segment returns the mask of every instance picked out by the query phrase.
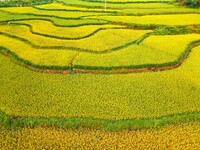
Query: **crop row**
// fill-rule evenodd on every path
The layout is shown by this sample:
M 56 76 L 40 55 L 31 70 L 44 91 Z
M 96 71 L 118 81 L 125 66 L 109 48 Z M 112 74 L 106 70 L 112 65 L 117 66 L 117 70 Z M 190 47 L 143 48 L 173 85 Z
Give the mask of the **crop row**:
M 5 12 L 18 14 L 25 15 L 39 16 L 50 17 L 61 18 L 66 19 L 64 18 L 73 19 L 80 18 L 86 16 L 94 16 L 99 15 L 108 14 L 110 13 L 94 12 L 70 12 L 66 11 L 62 12 L 58 11 L 53 11 L 41 10 L 31 7 L 18 7 L 12 8 L 14 7 L 9 7 L 7 8 L 0 8 L 0 10 Z
M 83 51 L 108 51 L 120 47 L 120 49 L 123 45 L 127 45 L 127 43 L 133 43 L 138 39 L 144 35 L 149 32 L 152 32 L 149 30 L 142 30 L 118 29 L 108 29 L 99 31 L 99 32 L 92 36 L 84 39 L 76 40 L 69 40 L 55 39 L 34 34 L 30 33 L 29 27 L 23 25 L 19 26 L 14 25 L 10 24 L 12 25 L 8 25 L 2 26 L 0 27 L 1 31 L 1 33 L 4 33 L 8 35 L 16 37 L 24 41 L 27 41 L 27 43 L 33 43 L 31 44 L 36 46 L 34 47 L 43 48 L 48 48 L 69 49 L 74 50 L 72 49 Z
M 61 27 L 77 27 L 89 25 L 102 25 L 109 24 L 107 23 L 109 22 L 95 19 L 83 19 L 85 20 L 79 19 L 64 19 L 49 17 L 34 16 L 26 15 L 22 15 L 10 14 L 0 11 L 0 23 L 3 24 L 9 24 L 10 22 L 17 21 L 28 21 L 34 20 L 47 21 L 51 22 L 54 26 Z
M 98 18 L 103 20 L 120 23 L 135 24 L 141 24 L 146 25 L 144 24 L 157 25 L 166 25 L 170 26 L 181 25 L 189 25 L 200 24 L 200 19 L 199 21 L 200 15 L 200 14 L 178 14 L 174 15 L 155 15 L 137 16 L 102 16 L 98 16 Z M 97 18 L 94 16 L 92 17 L 85 17 L 88 18 Z M 177 21 L 174 21 L 175 20 Z
M 151 25 L 143 24 L 145 25 L 139 24 L 129 24 L 120 22 L 118 23 L 115 22 L 115 23 L 103 20 L 91 19 L 62 19 L 47 17 L 43 18 L 38 16 L 36 17 L 31 16 L 27 15 L 19 15 L 9 14 L 0 11 L 0 23 L 1 25 L 5 25 L 11 23 L 21 23 L 30 27 L 31 28 L 33 27 L 29 25 L 29 22 L 36 22 L 36 21 L 40 22 L 44 21 L 44 24 L 48 22 L 48 24 L 52 24 L 54 27 L 52 28 L 63 27 L 80 27 L 88 25 L 107 25 L 111 24 L 120 26 L 127 26 L 128 29 L 133 29 L 150 30 L 154 30 L 156 35 L 157 34 L 160 35 L 179 34 L 195 33 L 199 33 L 200 31 L 200 25 L 196 24 L 198 25 L 178 26 L 167 26 L 159 25 L 153 24 L 155 25 Z
M 3 149 L 18 149 L 22 150 L 31 149 L 58 149 L 62 150 L 71 149 L 94 149 L 98 150 L 107 149 L 136 149 L 134 150 L 144 149 L 194 149 L 194 150 L 199 148 L 200 136 L 199 138 L 200 130 L 199 131 L 200 125 L 198 122 L 186 123 L 188 124 L 170 126 L 157 130 L 140 130 L 134 131 L 112 132 L 106 132 L 98 130 L 90 129 L 68 130 L 60 129 L 52 127 L 51 128 L 43 127 L 39 127 L 35 129 L 26 128 L 21 130 L 13 131 L 7 130 L 0 126 L 0 147 Z
M 7 51 L 7 53 L 11 53 L 12 55 L 13 58 L 14 56 L 17 60 L 18 59 L 20 58 L 20 61 L 23 61 L 23 59 L 28 61 L 30 62 L 26 62 L 27 65 L 31 65 L 32 64 L 37 68 L 42 68 L 40 66 L 46 66 L 46 68 L 52 68 L 47 66 L 63 66 L 64 68 L 68 66 L 69 68 L 69 63 L 72 58 L 76 53 L 76 51 L 66 51 L 54 49 L 48 50 L 36 48 L 33 48 L 30 46 L 21 42 L 7 37 L 1 36 L 1 46 L 3 46 L 12 51 L 10 51 L 5 49 L 3 49 Z M 35 65 L 40 65 L 38 66 L 36 67 Z
M 100 70 L 105 69 L 112 70 L 110 69 L 125 68 L 129 69 L 138 68 L 163 67 L 166 66 L 175 65 L 181 62 L 187 56 L 191 49 L 194 44 L 198 44 L 200 39 L 199 34 L 173 35 L 163 36 L 153 35 L 145 39 L 138 44 L 140 45 L 133 45 L 134 43 L 124 46 L 120 47 L 117 49 L 113 48 L 113 52 L 107 53 L 95 53 L 92 51 L 84 51 L 88 53 L 84 53 L 81 49 L 79 55 L 73 61 L 74 55 L 78 54 L 75 49 L 69 49 L 65 48 L 59 50 L 53 47 L 55 46 L 49 47 L 35 46 L 30 42 L 25 39 L 13 36 L 13 35 L 2 33 L 2 38 L 1 45 L 10 50 L 16 55 L 25 60 L 29 62 L 28 65 L 34 64 L 41 65 L 48 68 L 53 68 L 48 66 L 54 65 L 54 68 L 60 69 L 64 66 L 73 66 L 74 69 L 96 69 Z M 143 33 L 143 31 L 134 31 L 137 36 L 139 36 L 139 33 Z M 7 31 L 12 32 L 17 32 L 9 28 Z M 169 40 L 171 42 L 165 42 Z M 7 44 L 11 42 L 13 44 Z M 156 56 L 159 54 L 159 57 Z
M 199 32 L 199 14 L 173 15 L 151 15 L 139 17 L 129 16 L 121 16 L 124 14 L 116 14 L 120 16 L 113 16 L 114 21 L 107 17 L 108 13 L 101 13 L 96 9 L 92 9 L 86 12 L 84 7 L 78 7 L 79 11 L 74 11 L 71 5 L 71 11 L 51 10 L 43 8 L 38 7 L 10 8 L 1 8 L 0 15 L 0 19 L 3 23 L 0 27 L 0 52 L 11 57 L 13 62 L 0 54 L 0 70 L 1 74 L 0 83 L 0 121 L 4 128 L 15 129 L 26 127 L 34 128 L 39 126 L 67 128 L 71 129 L 90 128 L 119 131 L 125 129 L 159 128 L 168 125 L 178 123 L 183 123 L 200 120 L 199 110 L 200 100 L 200 82 L 199 75 L 200 71 L 199 62 L 200 36 L 199 34 L 171 35 L 166 36 L 166 34 L 180 34 L 184 31 L 177 31 L 181 28 L 176 25 L 191 25 L 184 28 L 181 30 L 188 29 L 183 33 L 194 32 Z M 111 73 L 115 69 L 127 69 L 163 67 L 183 64 L 179 68 L 163 72 L 133 74 L 121 75 L 123 74 L 98 75 L 94 76 L 90 74 L 73 74 L 76 69 L 90 69 L 99 70 L 104 69 Z M 166 4 L 153 3 L 148 5 L 152 11 L 163 12 L 170 9 L 175 10 L 174 6 Z M 32 69 L 34 68 L 45 69 L 50 71 L 59 70 L 72 73 L 64 76 L 59 74 L 43 74 L 25 69 L 24 66 Z M 130 7 L 124 6 L 126 12 L 136 9 L 145 12 L 146 5 L 135 4 L 131 4 Z M 91 7 L 88 2 L 74 0 L 75 5 Z M 119 8 L 119 5 L 112 4 L 109 11 L 117 11 L 119 13 L 124 8 Z M 149 27 L 156 31 L 144 30 L 136 30 L 130 29 L 131 25 L 134 28 L 141 27 L 145 28 L 150 23 Z M 109 25 L 116 22 L 130 25 L 122 29 L 120 25 Z M 50 4 L 46 7 L 56 7 L 57 4 Z M 181 20 L 174 23 L 174 19 L 179 19 L 180 16 Z M 63 1 L 70 5 L 72 1 Z M 94 15 L 102 15 L 100 19 Z M 68 28 L 75 25 L 79 27 L 73 28 Z M 185 59 L 188 55 L 191 52 L 189 59 Z M 92 24 L 87 27 L 82 24 Z M 80 39 L 66 39 L 71 37 Z M 132 19 L 131 23 L 126 20 Z M 7 21 L 17 20 L 19 20 L 14 22 Z M 43 19 L 38 22 L 37 19 Z M 61 26 L 69 26 L 65 28 Z M 165 33 L 169 29 L 169 33 Z M 175 25 L 171 27 L 168 25 Z
M 146 68 L 157 67 L 161 67 L 172 66 L 177 64 L 181 64 L 189 53 L 191 49 L 195 45 L 199 45 L 200 41 L 199 39 L 199 35 L 194 36 L 193 34 L 188 35 L 168 36 L 151 36 L 143 41 L 139 46 L 135 45 L 129 46 L 121 49 L 121 50 L 114 53 L 102 54 L 80 53 L 80 55 L 75 59 L 73 67 L 75 69 L 98 69 L 102 70 L 107 69 L 105 70 L 120 69 Z M 87 59 L 91 57 L 93 59 Z
M 146 3 L 148 4 L 140 3 L 134 3 L 130 4 L 130 3 L 125 4 L 121 5 L 123 4 L 118 4 L 108 3 L 107 6 L 108 9 L 116 9 L 114 10 L 118 9 L 121 10 L 119 9 L 124 9 L 141 8 L 150 8 L 148 9 L 155 8 L 171 8 L 175 6 L 173 5 L 172 5 L 164 3 Z M 78 7 L 95 8 L 102 8 L 103 10 L 104 6 L 104 3 L 95 3 L 86 1 L 78 0 L 69 1 L 63 0 L 58 0 L 57 2 L 64 4 L 73 6 Z
M 196 47 L 191 53 L 189 58 L 178 68 L 173 70 L 162 72 L 121 75 L 115 75 L 115 74 L 107 76 L 101 75 L 85 75 L 77 74 L 73 76 L 69 75 L 64 76 L 58 74 L 54 75 L 50 74 L 42 74 L 30 71 L 11 62 L 7 58 L 0 56 L 2 61 L 0 66 L 1 76 L 0 107 L 2 111 L 11 116 L 51 117 L 63 117 L 68 118 L 75 117 L 82 118 L 80 117 L 117 120 L 122 119 L 158 118 L 162 116 L 193 112 L 199 112 L 199 107 L 200 91 L 199 87 L 200 81 L 198 76 L 200 72 L 199 65 L 199 47 Z M 145 83 L 148 79 L 148 84 Z M 194 82 L 197 84 L 192 84 Z
M 123 4 L 123 7 L 121 7 L 121 4 L 111 4 L 111 6 L 107 6 L 111 8 L 110 9 L 108 8 L 106 12 L 102 9 L 97 8 L 95 7 L 99 7 L 95 5 L 93 9 L 89 9 L 84 7 L 71 6 L 71 1 L 66 1 L 63 3 L 54 3 L 38 6 L 29 7 L 1 8 L 1 10 L 14 13 L 28 15 L 33 15 L 38 16 L 40 15 L 48 17 L 49 15 L 59 18 L 69 18 L 69 16 L 72 18 L 79 18 L 83 16 L 94 16 L 102 14 L 117 15 L 148 15 L 152 14 L 156 15 L 163 14 L 172 14 L 177 13 L 175 14 L 194 13 L 200 13 L 200 11 L 198 10 L 191 9 L 187 8 L 182 8 L 175 6 L 171 4 L 157 3 L 149 3 L 145 5 L 145 4 L 140 3 L 128 4 L 129 5 Z M 86 3 L 84 2 L 79 0 L 78 3 Z M 75 2 L 77 1 L 73 0 L 72 4 L 77 3 Z M 87 7 L 91 7 L 91 2 L 90 5 Z M 102 3 L 101 6 L 103 7 Z
M 90 9 L 82 7 L 76 7 L 68 5 L 66 5 L 59 3 L 50 3 L 52 4 L 47 4 L 43 5 L 31 6 L 34 8 L 39 10 L 54 11 L 59 11 L 63 12 L 61 11 L 74 12 L 99 12 L 104 13 L 106 12 L 102 9 Z M 110 9 L 112 10 L 107 9 L 106 13 L 115 13 L 119 12 L 118 10 L 114 10 Z
M 149 3 L 148 6 L 149 7 L 149 4 L 151 8 L 148 8 L 142 4 L 135 4 L 133 8 L 127 8 L 122 10 L 120 9 L 107 9 L 106 12 L 102 9 L 91 9 L 80 7 L 71 6 L 58 3 L 51 3 L 53 4 L 48 4 L 44 5 L 29 7 L 24 7 L 32 10 L 28 11 L 24 11 L 23 9 L 19 8 L 20 12 L 28 12 L 36 14 L 41 14 L 42 12 L 46 13 L 47 12 L 51 12 L 48 14 L 51 14 L 53 12 L 57 13 L 58 12 L 64 13 L 68 12 L 81 13 L 81 12 L 86 13 L 94 13 L 100 13 L 104 14 L 106 13 L 113 16 L 114 15 L 123 15 L 121 16 L 128 15 L 140 16 L 143 15 L 150 15 L 173 14 L 188 14 L 195 13 L 199 14 L 200 12 L 199 10 L 192 9 L 188 8 L 184 8 L 176 7 L 172 5 L 172 7 L 163 9 L 162 7 L 156 7 L 154 3 L 152 6 Z M 11 9 L 2 9 L 5 11 L 9 11 Z
M 107 9 L 106 11 L 107 13 L 111 13 L 114 15 L 123 15 L 121 16 L 130 15 L 136 16 L 149 15 L 153 15 L 170 14 L 191 14 L 191 13 L 195 14 L 195 13 L 199 14 L 200 12 L 199 10 L 187 8 L 175 7 L 170 8 L 166 9 L 158 8 L 154 8 L 150 9 L 145 7 L 144 8 L 140 8 L 140 4 L 138 7 L 137 4 L 134 8 L 124 9 L 123 10 L 119 9 Z M 71 6 L 57 3 L 53 3 L 51 4 L 42 5 L 38 6 L 34 6 L 35 9 L 50 11 L 61 11 L 61 12 L 65 11 L 82 12 L 101 12 L 105 11 L 102 9 L 89 9 L 88 11 L 88 8 L 78 7 Z
M 118 25 L 111 25 L 107 24 L 103 25 L 91 25 L 76 27 L 60 27 L 54 26 L 51 22 L 47 21 L 37 20 L 27 20 L 23 21 L 19 21 L 11 22 L 10 23 L 18 25 L 22 25 L 26 26 L 30 28 L 31 33 L 48 37 L 59 39 L 72 40 L 76 40 L 80 39 L 87 38 L 94 35 L 98 32 L 102 30 L 111 29 L 118 29 L 122 28 L 125 29 L 125 27 Z
M 148 30 L 146 29 L 154 30 L 154 34 L 164 35 L 175 34 L 197 33 L 199 33 L 200 31 L 200 25 L 196 25 L 180 26 L 181 25 L 177 26 L 155 25 L 151 25 L 127 24 L 122 23 L 122 25 L 114 24 L 112 22 L 104 21 L 97 21 L 96 19 L 96 22 L 92 23 L 90 19 L 86 20 L 79 20 L 81 22 L 85 21 L 86 23 L 88 20 L 88 24 L 84 25 L 78 25 L 78 20 L 77 21 L 73 20 L 68 20 L 68 24 L 73 21 L 77 23 L 77 25 L 75 26 L 66 25 L 64 26 L 58 25 L 53 22 L 46 19 L 39 19 L 41 18 L 35 19 L 28 19 L 22 18 L 20 22 L 20 19 L 12 22 L 10 19 L 9 23 L 15 24 L 24 25 L 30 28 L 30 30 L 32 33 L 50 37 L 55 38 L 66 39 L 70 39 L 74 40 L 88 37 L 93 35 L 99 31 L 108 28 L 114 28 L 141 29 Z M 68 34 L 68 37 L 63 35 L 63 33 Z M 83 37 L 81 37 L 75 36 L 76 34 Z M 79 34 L 83 34 L 84 35 L 79 35 Z M 84 33 L 81 32 L 86 32 Z
M 108 22 L 112 23 L 125 24 L 134 27 L 135 25 L 140 27 L 141 28 L 146 28 L 147 24 L 150 24 L 147 26 L 151 29 L 157 27 L 155 26 L 168 25 L 166 26 L 173 25 L 189 25 L 200 24 L 198 20 L 199 15 L 197 14 L 190 14 L 162 15 L 158 15 L 136 16 L 119 16 L 115 15 L 109 16 L 104 16 L 106 14 L 98 13 L 98 17 L 99 18 L 95 17 L 95 14 L 86 15 L 83 15 L 83 17 L 81 12 L 67 12 L 65 13 L 71 13 L 75 14 L 75 17 L 70 15 L 66 15 L 57 11 L 50 11 L 54 14 L 49 13 L 48 12 L 47 10 L 45 15 L 42 11 L 32 8 L 24 7 L 22 8 L 18 8 L 12 12 L 14 10 L 11 8 L 2 8 L 0 14 L 1 12 L 2 18 L 1 16 L 2 21 L 8 21 L 24 19 L 28 19 L 33 20 L 37 19 L 50 20 L 54 22 L 54 24 L 58 24 L 61 26 L 65 25 L 66 26 L 72 26 L 71 22 L 75 22 L 72 24 L 79 27 L 79 22 L 84 22 L 84 24 L 91 24 L 93 21 L 93 24 L 100 24 Z M 65 16 L 62 16 L 56 15 L 56 12 L 63 15 Z M 25 13 L 19 13 L 20 11 L 23 12 L 27 12 Z M 173 21 L 176 20 L 180 20 L 176 22 Z M 79 13 L 82 15 L 80 17 Z M 103 16 L 99 16 L 99 15 L 103 15 Z

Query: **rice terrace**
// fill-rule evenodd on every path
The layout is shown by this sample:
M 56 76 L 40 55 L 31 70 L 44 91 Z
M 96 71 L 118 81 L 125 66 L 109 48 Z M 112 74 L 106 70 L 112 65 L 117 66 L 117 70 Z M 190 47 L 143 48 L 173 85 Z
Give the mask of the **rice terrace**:
M 37 149 L 55 150 L 60 149 L 66 150 L 71 149 L 97 149 L 101 150 L 105 149 L 134 150 L 157 149 L 200 150 L 200 8 L 200 0 L 195 0 L 0 0 L 0 149 L 5 150 L 20 149 L 18 150 Z

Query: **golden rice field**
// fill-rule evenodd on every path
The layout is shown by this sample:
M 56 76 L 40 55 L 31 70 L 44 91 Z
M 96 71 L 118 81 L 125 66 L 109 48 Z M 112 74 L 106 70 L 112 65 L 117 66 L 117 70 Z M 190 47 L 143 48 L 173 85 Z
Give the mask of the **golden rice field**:
M 116 22 L 121 22 L 129 24 L 153 24 L 173 26 L 178 25 L 191 25 L 200 24 L 200 19 L 199 21 L 200 15 L 200 14 L 177 14 L 175 15 L 154 15 L 136 16 L 101 16 L 96 17 L 91 16 L 90 18 L 99 18 L 105 20 Z M 86 18 L 88 18 L 87 16 Z
M 22 149 L 20 150 L 29 149 L 59 149 L 63 150 L 70 149 L 95 149 L 99 150 L 106 149 L 133 149 L 137 150 L 142 149 L 182 149 L 189 150 L 193 149 L 195 150 L 199 148 L 200 138 L 199 139 L 200 129 L 200 125 L 197 121 L 193 123 L 165 127 L 159 130 L 143 130 L 133 131 L 111 132 L 106 132 L 98 130 L 92 129 L 68 130 L 59 129 L 55 128 L 48 128 L 40 127 L 33 129 L 27 128 L 20 130 L 11 132 L 7 130 L 1 128 L 0 133 L 0 145 L 2 149 Z
M 126 149 L 181 149 L 196 150 L 200 149 L 200 36 L 200 13 L 199 9 L 180 7 L 172 0 L 107 0 L 106 10 L 104 6 L 104 0 L 58 0 L 51 3 L 39 5 L 18 7 L 0 7 L 0 132 L 0 149 L 6 150 L 15 149 L 23 150 L 28 149 Z
M 125 45 L 138 39 L 144 35 L 146 33 L 151 32 L 147 30 L 147 31 L 141 30 L 143 31 L 138 31 L 126 29 L 109 29 L 100 31 L 92 36 L 90 36 L 87 38 L 82 38 L 78 40 L 67 40 L 57 39 L 49 37 L 47 37 L 35 34 L 32 34 L 28 27 L 24 26 L 14 26 L 10 25 L 8 26 L 1 26 L 0 28 L 3 33 L 20 38 L 20 39 L 24 39 L 30 42 L 34 45 L 40 47 L 56 47 L 74 49 L 80 49 L 91 51 L 104 51 L 108 50 L 113 49 L 120 46 Z M 83 36 L 81 35 L 77 35 L 76 33 L 77 38 Z M 64 35 L 68 34 L 63 32 L 63 36 Z M 106 37 L 105 34 L 109 34 Z M 94 42 L 96 44 L 90 44 Z M 101 38 L 104 37 L 103 39 Z

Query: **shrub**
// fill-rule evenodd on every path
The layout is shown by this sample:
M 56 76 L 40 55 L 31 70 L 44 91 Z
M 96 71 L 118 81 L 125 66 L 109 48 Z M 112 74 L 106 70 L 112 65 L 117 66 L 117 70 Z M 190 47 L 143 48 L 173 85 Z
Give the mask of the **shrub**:
M 54 1 L 52 0 L 7 0 L 0 2 L 0 7 L 17 7 L 28 6 L 39 5 L 44 4 L 51 3 Z
M 199 8 L 200 6 L 200 0 L 176 0 L 177 3 L 178 1 L 181 6 L 186 6 L 195 8 Z

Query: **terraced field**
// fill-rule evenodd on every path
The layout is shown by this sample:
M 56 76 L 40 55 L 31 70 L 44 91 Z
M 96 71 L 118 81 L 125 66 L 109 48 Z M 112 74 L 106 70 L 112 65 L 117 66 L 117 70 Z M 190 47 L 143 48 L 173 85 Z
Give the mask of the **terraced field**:
M 199 9 L 183 8 L 178 6 L 170 1 L 148 0 L 108 0 L 106 10 L 104 10 L 104 0 L 58 0 L 50 4 L 21 7 L 0 7 L 0 111 L 0 121 L 1 129 L 0 144 L 3 149 L 10 148 L 27 149 L 27 145 L 33 149 L 43 149 L 45 144 L 47 149 L 61 149 L 70 148 L 75 149 L 79 148 L 88 149 L 133 149 L 172 149 L 177 148 L 199 149 L 200 135 L 199 137 L 200 105 L 200 18 Z M 71 144 L 66 145 L 65 141 L 69 141 L 68 137 L 71 137 Z M 85 137 L 93 137 L 95 141 L 91 140 Z M 52 139 L 56 139 L 52 146 Z M 84 142 L 80 141 L 79 134 Z M 28 136 L 29 143 L 25 141 Z M 44 139 L 43 134 L 47 135 Z

